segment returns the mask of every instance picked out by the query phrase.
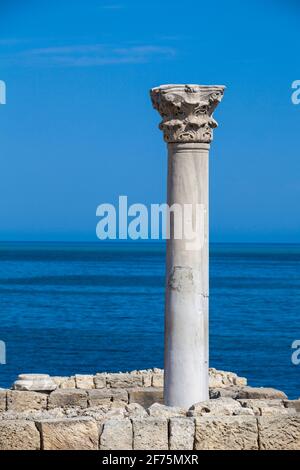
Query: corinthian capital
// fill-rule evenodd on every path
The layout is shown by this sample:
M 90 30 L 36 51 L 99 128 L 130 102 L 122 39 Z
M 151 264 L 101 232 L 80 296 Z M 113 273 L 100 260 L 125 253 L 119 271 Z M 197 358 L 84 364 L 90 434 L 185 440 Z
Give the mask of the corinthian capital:
M 212 115 L 215 109 L 223 97 L 225 86 L 187 85 L 164 85 L 159 87 L 154 88 L 150 91 L 153 107 L 160 113 L 162 120 L 158 127 L 164 132 L 164 140 L 168 143 L 196 142 L 205 143 L 211 143 L 213 136 L 213 129 L 217 127 L 217 122 L 213 119 Z

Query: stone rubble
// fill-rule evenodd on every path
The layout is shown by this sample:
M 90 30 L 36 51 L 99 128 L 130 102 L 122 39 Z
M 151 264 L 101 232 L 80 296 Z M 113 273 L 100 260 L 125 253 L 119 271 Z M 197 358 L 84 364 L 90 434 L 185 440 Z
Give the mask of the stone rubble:
M 234 373 L 210 369 L 210 399 L 204 402 L 197 403 L 188 409 L 176 407 L 168 407 L 163 404 L 163 372 L 160 368 L 122 373 L 100 373 L 93 375 L 80 374 L 70 377 L 51 377 L 45 374 L 21 374 L 10 390 L 0 389 L 0 450 L 35 450 L 61 450 L 65 449 L 88 450 L 133 450 L 137 449 L 154 450 L 257 449 L 300 449 L 300 400 L 288 400 L 283 392 L 270 388 L 249 387 L 245 378 L 239 377 Z

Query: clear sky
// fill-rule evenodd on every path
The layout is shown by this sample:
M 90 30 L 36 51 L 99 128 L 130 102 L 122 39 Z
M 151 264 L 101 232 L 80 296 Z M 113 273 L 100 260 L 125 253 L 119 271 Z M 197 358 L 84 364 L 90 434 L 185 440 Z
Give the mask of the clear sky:
M 159 116 L 151 107 L 148 91 L 151 87 L 166 83 L 226 84 L 226 96 L 214 115 L 219 124 L 211 150 L 210 193 L 211 241 L 300 242 L 300 107 L 291 103 L 292 82 L 300 78 L 299 32 L 300 6 L 297 0 L 217 0 L 213 1 L 143 0 L 45 0 L 0 0 L 0 78 L 7 84 L 7 105 L 0 105 L 0 200 L 0 240 L 96 240 L 96 207 L 102 203 L 115 203 L 120 195 L 128 195 L 129 203 L 162 203 L 166 196 L 166 151 L 161 132 L 157 128 Z

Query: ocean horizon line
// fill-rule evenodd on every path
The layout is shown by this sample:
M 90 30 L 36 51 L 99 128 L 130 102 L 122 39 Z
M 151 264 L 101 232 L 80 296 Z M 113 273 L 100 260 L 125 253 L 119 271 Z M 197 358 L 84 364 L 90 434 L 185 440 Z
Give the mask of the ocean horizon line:
M 30 245 L 37 244 L 53 244 L 86 245 L 116 245 L 116 244 L 120 245 L 133 244 L 137 245 L 148 244 L 156 244 L 165 245 L 167 240 L 117 240 L 103 240 L 99 241 L 85 240 L 0 240 L 0 245 L 11 245 L 26 244 Z M 283 242 L 249 241 L 210 241 L 210 245 L 276 245 L 274 246 L 282 245 L 296 245 L 300 245 L 300 241 L 298 242 Z

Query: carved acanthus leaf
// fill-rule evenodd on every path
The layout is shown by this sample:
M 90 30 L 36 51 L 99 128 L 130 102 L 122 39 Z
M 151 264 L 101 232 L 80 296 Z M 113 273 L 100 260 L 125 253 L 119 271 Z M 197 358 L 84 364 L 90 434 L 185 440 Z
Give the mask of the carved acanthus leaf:
M 217 127 L 217 122 L 213 119 L 212 115 L 215 109 L 223 97 L 225 87 L 221 86 L 181 85 L 165 85 L 160 87 L 154 88 L 150 91 L 153 106 L 160 114 L 162 118 L 159 128 L 163 131 L 165 141 L 169 143 L 192 142 L 211 143 L 213 136 L 213 129 Z

